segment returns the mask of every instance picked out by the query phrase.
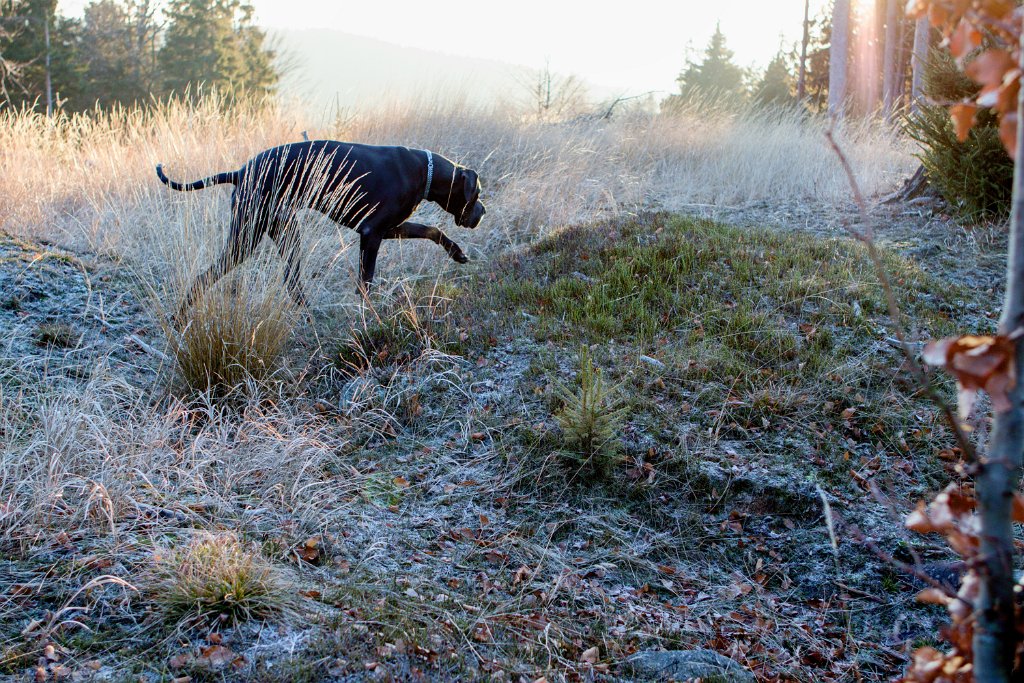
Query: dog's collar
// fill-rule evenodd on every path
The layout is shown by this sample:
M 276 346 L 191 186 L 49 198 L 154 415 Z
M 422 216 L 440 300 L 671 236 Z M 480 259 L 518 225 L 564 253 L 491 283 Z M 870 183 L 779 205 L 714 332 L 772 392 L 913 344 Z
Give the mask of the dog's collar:
M 425 150 L 427 157 L 427 176 L 423 199 L 428 199 L 429 192 L 431 187 L 434 169 L 433 157 L 431 151 Z

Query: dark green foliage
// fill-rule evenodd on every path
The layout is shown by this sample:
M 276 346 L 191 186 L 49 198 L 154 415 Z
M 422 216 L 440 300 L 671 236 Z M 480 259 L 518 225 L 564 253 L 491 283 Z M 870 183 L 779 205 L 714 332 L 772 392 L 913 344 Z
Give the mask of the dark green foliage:
M 201 91 L 216 88 L 233 96 L 262 97 L 272 93 L 278 82 L 274 51 L 268 47 L 265 32 L 253 24 L 253 7 L 241 0 L 172 0 L 164 11 L 165 24 L 156 22 L 157 0 L 94 0 L 85 7 L 83 20 L 63 18 L 55 0 L 0 0 L 0 106 L 32 107 L 41 111 L 46 107 L 46 56 L 45 27 L 50 31 L 50 73 L 55 108 L 67 111 L 81 111 L 97 106 L 142 103 L 174 93 L 195 96 Z
M 81 107 L 87 98 L 83 90 L 83 68 L 78 58 L 81 36 L 81 27 L 77 21 L 63 17 L 57 12 L 57 0 L 0 0 L 0 53 L 5 61 L 16 67 L 17 74 L 6 82 L 0 93 L 0 104 L 6 103 L 16 106 L 33 106 L 42 111 L 46 105 L 46 27 L 50 28 L 50 73 L 55 107 L 62 104 L 71 108 Z
M 709 99 L 734 103 L 743 99 L 746 95 L 745 82 L 745 70 L 733 62 L 734 52 L 726 47 L 726 40 L 719 25 L 704 51 L 702 61 L 698 62 L 687 60 L 686 66 L 677 79 L 680 89 L 680 93 L 670 96 L 663 104 L 663 108 L 671 110 L 687 103 Z
M 772 60 L 766 69 L 764 74 L 754 89 L 753 98 L 755 103 L 762 106 L 775 107 L 785 107 L 793 104 L 795 100 L 793 89 L 793 79 L 786 56 L 781 50 Z
M 927 97 L 937 103 L 954 103 L 975 95 L 979 92 L 980 87 L 959 68 L 953 58 L 946 49 L 935 48 L 930 51 L 923 75 L 924 90 Z
M 1008 215 L 1012 192 L 1013 164 L 1000 139 L 997 126 L 991 122 L 992 116 L 987 112 L 980 112 L 979 124 L 972 129 L 966 141 L 961 144 L 957 139 L 953 123 L 946 107 L 941 105 L 922 105 L 918 112 L 908 118 L 906 126 L 907 133 L 921 144 L 922 150 L 918 155 L 927 172 L 929 182 L 951 206 L 958 216 L 968 221 L 978 221 L 1003 218 Z
M 977 124 L 963 143 L 958 140 L 947 107 L 949 103 L 961 101 L 977 93 L 978 86 L 965 76 L 945 50 L 933 50 L 924 73 L 926 95 L 936 104 L 922 104 L 917 112 L 907 118 L 905 128 L 908 134 L 921 145 L 919 156 L 927 173 L 929 183 L 940 193 L 960 218 L 970 221 L 997 220 L 1008 215 L 1012 190 L 1013 165 L 999 137 L 997 120 L 988 110 L 979 111 Z
M 271 93 L 278 79 L 272 63 L 274 53 L 266 48 L 264 31 L 252 24 L 253 7 L 238 0 L 174 0 L 166 12 L 169 24 L 160 57 L 165 69 L 164 84 L 167 90 L 181 94 L 187 91 L 193 96 L 197 95 L 199 86 L 227 88 L 236 93 L 263 95 Z
M 151 0 L 96 0 L 85 8 L 82 30 L 81 58 L 85 67 L 85 85 L 87 91 L 98 105 L 107 106 L 117 103 L 124 104 L 146 101 L 151 93 L 158 92 L 157 29 Z

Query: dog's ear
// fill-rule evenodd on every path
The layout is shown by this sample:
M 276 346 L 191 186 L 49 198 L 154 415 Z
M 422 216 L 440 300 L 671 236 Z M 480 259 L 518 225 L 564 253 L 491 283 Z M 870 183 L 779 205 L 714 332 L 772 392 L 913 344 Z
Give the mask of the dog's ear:
M 478 182 L 478 176 L 476 172 L 471 169 L 462 169 L 464 188 L 464 199 L 467 205 L 473 198 L 475 191 L 476 193 Z

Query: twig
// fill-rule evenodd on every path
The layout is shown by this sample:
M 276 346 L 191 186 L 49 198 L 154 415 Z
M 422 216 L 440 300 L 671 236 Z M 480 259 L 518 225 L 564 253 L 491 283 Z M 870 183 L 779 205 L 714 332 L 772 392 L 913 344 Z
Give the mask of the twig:
M 148 344 L 136 335 L 128 335 L 126 339 L 136 344 L 145 352 L 166 362 L 171 360 L 169 356 L 161 351 Z
M 868 599 L 879 604 L 888 604 L 888 601 L 885 600 L 874 595 L 846 584 L 840 581 L 834 581 L 835 585 L 853 595 Z
M 923 367 L 917 360 L 916 354 L 903 329 L 903 317 L 881 255 L 874 241 L 873 223 L 868 211 L 866 202 L 849 161 L 836 141 L 831 128 L 824 133 L 837 157 L 846 173 L 864 228 L 860 231 L 846 225 L 847 231 L 858 240 L 865 244 L 884 292 L 894 334 L 905 356 L 917 383 L 925 394 L 940 410 L 953 431 L 958 444 L 964 454 L 972 461 L 976 461 L 976 450 L 967 437 L 953 411 L 936 392 Z
M 891 347 L 898 349 L 903 350 L 905 344 L 910 346 L 914 350 L 915 354 L 919 354 L 923 349 L 926 343 L 922 342 L 909 342 L 905 341 L 901 342 L 898 338 L 886 337 L 882 341 Z
M 947 585 L 931 576 L 919 567 L 898 560 L 879 548 L 875 543 L 868 538 L 855 526 L 847 530 L 854 539 L 863 545 L 885 563 L 894 566 L 904 572 L 917 578 L 931 587 L 940 591 L 949 598 L 958 600 L 968 607 L 973 612 L 975 608 L 972 602 L 960 596 Z

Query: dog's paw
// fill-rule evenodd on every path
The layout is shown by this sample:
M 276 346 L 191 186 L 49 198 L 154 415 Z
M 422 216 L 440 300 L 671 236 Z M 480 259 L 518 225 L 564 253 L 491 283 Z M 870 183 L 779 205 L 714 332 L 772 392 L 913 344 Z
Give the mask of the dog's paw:
M 460 264 L 464 264 L 469 262 L 469 258 L 460 250 L 454 250 L 450 255 L 453 260 Z

